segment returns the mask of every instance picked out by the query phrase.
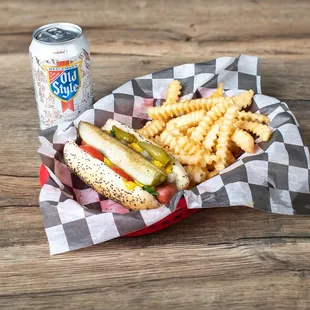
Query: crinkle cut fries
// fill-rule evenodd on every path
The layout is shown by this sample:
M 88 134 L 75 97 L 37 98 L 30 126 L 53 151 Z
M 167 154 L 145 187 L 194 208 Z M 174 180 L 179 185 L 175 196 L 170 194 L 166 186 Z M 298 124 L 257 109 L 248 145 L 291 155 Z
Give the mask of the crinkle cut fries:
M 224 97 L 223 92 L 223 87 L 222 83 L 210 97 L 179 102 L 182 88 L 180 81 L 174 80 L 169 84 L 165 100 L 162 106 L 151 107 L 146 111 L 152 120 L 138 131 L 142 136 L 155 142 L 163 147 L 183 165 L 189 176 L 192 187 L 212 177 L 233 163 L 242 151 L 253 154 L 255 143 L 252 134 L 256 135 L 264 141 L 269 141 L 272 132 L 269 126 L 269 119 L 266 115 L 243 111 L 250 106 L 254 95 L 253 89 L 246 91 L 239 95 L 232 97 Z

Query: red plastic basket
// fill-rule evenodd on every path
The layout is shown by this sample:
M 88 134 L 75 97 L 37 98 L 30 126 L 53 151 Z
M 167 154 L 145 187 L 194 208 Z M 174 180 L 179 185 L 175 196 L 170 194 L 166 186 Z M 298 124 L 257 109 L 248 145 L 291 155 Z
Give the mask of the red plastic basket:
M 129 237 L 140 236 L 150 234 L 164 229 L 174 224 L 179 222 L 183 219 L 186 218 L 199 211 L 199 209 L 188 209 L 186 205 L 186 201 L 183 197 L 179 202 L 175 211 L 170 214 L 161 220 L 149 226 L 134 232 L 125 235 L 125 237 Z M 49 172 L 47 170 L 44 165 L 41 165 L 39 174 L 39 178 L 41 187 L 43 186 L 49 176 Z

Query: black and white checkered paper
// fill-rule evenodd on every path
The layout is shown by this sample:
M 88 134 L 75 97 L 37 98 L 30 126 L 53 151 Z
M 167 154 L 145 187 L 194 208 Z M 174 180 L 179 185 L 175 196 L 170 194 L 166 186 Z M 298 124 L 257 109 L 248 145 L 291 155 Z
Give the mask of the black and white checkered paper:
M 41 145 L 39 151 L 43 163 L 49 170 L 50 176 L 42 188 L 40 195 L 40 203 L 51 254 L 56 254 L 97 244 L 143 228 L 159 221 L 174 211 L 180 198 L 184 195 L 189 208 L 197 208 L 224 207 L 242 205 L 280 214 L 310 214 L 310 164 L 308 148 L 304 145 L 297 121 L 287 105 L 275 98 L 261 94 L 259 63 L 259 58 L 241 54 L 238 58 L 223 57 L 204 63 L 182 65 L 134 79 L 121 86 L 95 104 L 92 109 L 85 112 L 73 123 L 65 123 L 40 132 Z M 243 90 L 253 89 L 256 94 L 250 110 L 253 112 L 267 114 L 270 118 L 273 134 L 269 142 L 263 142 L 258 139 L 255 154 L 244 154 L 233 164 L 216 176 L 190 190 L 179 192 L 168 206 L 163 206 L 157 209 L 130 212 L 120 205 L 112 208 L 113 202 L 95 192 L 69 171 L 63 162 L 62 150 L 64 145 L 69 139 L 78 140 L 76 126 L 81 119 L 99 126 L 104 125 L 107 119 L 112 118 L 136 128 L 142 127 L 148 119 L 146 109 L 151 106 L 159 105 L 163 102 L 168 84 L 175 79 L 180 80 L 183 86 L 182 97 L 187 99 L 205 97 L 223 81 L 227 96 L 239 93 Z

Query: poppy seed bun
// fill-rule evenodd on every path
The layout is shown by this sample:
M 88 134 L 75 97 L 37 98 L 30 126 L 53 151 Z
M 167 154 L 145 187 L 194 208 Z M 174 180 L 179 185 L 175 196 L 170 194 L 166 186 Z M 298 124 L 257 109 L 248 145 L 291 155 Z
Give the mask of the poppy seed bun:
M 108 198 L 117 201 L 129 209 L 134 210 L 153 209 L 161 206 L 154 196 L 149 193 L 138 186 L 137 186 L 132 190 L 128 190 L 125 186 L 123 178 L 110 169 L 106 164 L 99 160 L 94 158 L 83 150 L 73 141 L 70 141 L 64 145 L 64 159 L 66 164 L 70 170 L 72 172 L 82 179 L 83 181 L 94 189 L 99 193 Z
M 116 166 L 123 170 L 126 173 L 140 183 L 144 185 L 151 186 L 160 185 L 165 181 L 167 177 L 166 173 L 152 163 L 140 154 L 131 148 L 125 145 L 120 141 L 98 127 L 91 124 L 91 123 L 80 121 L 78 127 L 78 131 L 81 138 L 86 144 L 91 146 L 96 149 L 108 159 Z
M 188 188 L 189 184 L 189 179 L 187 174 L 185 170 L 181 164 L 170 154 L 167 152 L 169 155 L 173 160 L 173 165 L 172 172 L 174 175 L 176 185 L 178 190 L 180 190 Z M 112 130 L 112 127 L 115 126 L 122 130 L 131 134 L 135 136 L 138 140 L 143 142 L 147 142 L 153 145 L 160 147 L 162 147 L 150 140 L 145 138 L 138 134 L 135 130 L 124 124 L 112 119 L 108 119 L 104 126 L 103 125 L 102 129 L 108 131 Z

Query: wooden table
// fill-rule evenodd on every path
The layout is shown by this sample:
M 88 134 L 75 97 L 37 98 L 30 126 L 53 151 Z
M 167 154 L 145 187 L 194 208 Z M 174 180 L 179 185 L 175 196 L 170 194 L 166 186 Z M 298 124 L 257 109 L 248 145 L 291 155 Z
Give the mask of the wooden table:
M 62 309 L 252 309 L 308 309 L 310 300 L 310 217 L 293 217 L 268 214 L 243 207 L 207 209 L 201 211 L 180 223 L 161 232 L 138 238 L 122 238 L 85 249 L 51 257 L 49 251 L 38 203 L 39 188 L 38 175 L 40 160 L 36 151 L 38 146 L 38 121 L 29 64 L 28 51 L 32 32 L 37 26 L 54 21 L 70 21 L 82 26 L 91 46 L 95 96 L 97 100 L 129 79 L 171 66 L 184 63 L 206 61 L 223 55 L 236 56 L 242 52 L 262 57 L 262 87 L 264 93 L 285 100 L 300 122 L 305 142 L 310 146 L 310 90 L 309 83 L 310 61 L 310 1 L 219 0 L 215 1 L 119 1 L 29 1 L 13 0 L 0 2 L 0 62 L 1 66 L 0 83 L 0 130 L 1 134 L 0 161 L 0 309 Z

